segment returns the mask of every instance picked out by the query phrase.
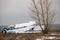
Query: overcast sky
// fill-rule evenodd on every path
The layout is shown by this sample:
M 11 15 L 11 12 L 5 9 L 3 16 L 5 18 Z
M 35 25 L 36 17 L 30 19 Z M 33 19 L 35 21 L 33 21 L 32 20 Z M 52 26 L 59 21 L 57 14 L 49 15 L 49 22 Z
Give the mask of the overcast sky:
M 17 24 L 27 22 L 31 20 L 32 20 L 29 15 L 28 8 L 30 6 L 31 2 L 30 1 L 32 0 L 0 0 L 0 25 L 13 24 Z M 55 20 L 56 22 L 54 23 L 59 24 L 60 24 L 60 0 L 54 0 L 54 2 L 56 10 L 56 15 Z

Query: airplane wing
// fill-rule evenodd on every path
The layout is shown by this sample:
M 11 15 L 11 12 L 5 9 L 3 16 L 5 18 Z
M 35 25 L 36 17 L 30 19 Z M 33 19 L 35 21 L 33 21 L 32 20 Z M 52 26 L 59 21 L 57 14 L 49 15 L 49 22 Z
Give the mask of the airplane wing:
M 35 27 L 36 26 L 28 26 L 24 28 L 20 28 L 19 31 L 27 31 Z

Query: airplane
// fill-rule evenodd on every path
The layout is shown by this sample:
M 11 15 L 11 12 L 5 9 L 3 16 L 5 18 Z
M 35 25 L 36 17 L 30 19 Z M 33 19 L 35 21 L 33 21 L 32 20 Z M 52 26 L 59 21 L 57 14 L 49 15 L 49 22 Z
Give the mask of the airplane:
M 6 34 L 7 33 L 24 33 L 29 30 L 30 30 L 35 27 L 36 27 L 36 22 L 32 21 L 31 21 L 27 23 L 16 24 L 14 25 L 9 25 L 8 28 L 3 28 L 3 31 L 2 32 Z

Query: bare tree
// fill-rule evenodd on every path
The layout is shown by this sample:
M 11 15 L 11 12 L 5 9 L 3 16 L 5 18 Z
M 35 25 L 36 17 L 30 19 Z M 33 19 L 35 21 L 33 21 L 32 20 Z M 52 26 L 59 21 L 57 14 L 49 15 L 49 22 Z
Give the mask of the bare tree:
M 53 24 L 54 20 L 55 12 L 52 7 L 52 0 L 32 0 L 33 7 L 32 5 L 33 8 L 30 8 L 31 12 L 31 15 L 30 16 L 37 21 L 38 21 L 38 23 L 40 27 L 41 28 L 43 33 L 48 33 L 48 27 L 51 25 L 49 24 Z M 45 30 L 43 30 L 42 25 L 43 24 L 45 28 Z

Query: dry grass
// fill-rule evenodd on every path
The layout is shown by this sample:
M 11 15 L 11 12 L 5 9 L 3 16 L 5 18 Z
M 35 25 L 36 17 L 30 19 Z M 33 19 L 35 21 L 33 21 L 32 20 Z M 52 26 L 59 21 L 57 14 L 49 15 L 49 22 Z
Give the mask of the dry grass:
M 26 33 L 18 34 L 4 34 L 0 33 L 0 40 L 15 40 L 17 36 L 18 37 L 22 39 L 23 38 L 35 38 L 40 37 L 44 34 L 36 33 L 38 34 L 34 33 L 32 33 L 28 34 L 30 33 L 24 34 Z M 39 35 L 40 35 L 40 36 L 39 37 Z
M 36 38 L 34 39 L 38 38 L 42 38 L 44 36 L 50 36 L 50 33 L 45 35 L 41 33 L 29 33 L 25 34 L 27 33 L 17 34 L 4 34 L 0 33 L 0 40 L 14 40 L 18 37 L 20 38 L 18 39 L 27 38 Z M 55 32 L 55 34 L 56 34 L 56 33 Z M 60 33 L 59 32 L 59 34 L 60 34 Z
M 13 40 L 18 36 L 15 34 L 4 34 L 0 33 L 0 40 Z

